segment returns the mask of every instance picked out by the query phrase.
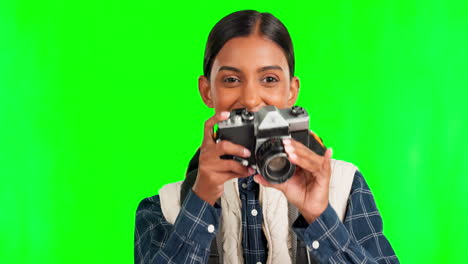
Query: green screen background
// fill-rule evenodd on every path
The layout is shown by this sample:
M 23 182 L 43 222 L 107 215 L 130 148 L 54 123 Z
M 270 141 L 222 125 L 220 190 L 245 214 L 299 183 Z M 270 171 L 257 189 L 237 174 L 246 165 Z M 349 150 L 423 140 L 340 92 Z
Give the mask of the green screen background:
M 373 193 L 384 221 L 384 231 L 401 261 L 405 263 L 458 263 L 465 258 L 468 233 L 465 226 L 468 208 L 466 196 L 468 170 L 466 153 L 468 66 L 468 2 L 461 0 L 316 1 L 312 2 L 290 1 L 181 2 L 135 1 L 62 1 L 2 0 L 0 8 L 0 263 L 133 263 L 133 239 L 135 211 L 140 199 L 157 194 L 162 185 L 183 179 L 187 163 L 201 142 L 203 122 L 212 115 L 212 110 L 204 106 L 198 94 L 197 77 L 201 74 L 205 41 L 212 26 L 226 14 L 242 9 L 254 9 L 271 12 L 283 21 L 290 31 L 295 46 L 297 75 L 302 82 L 298 104 L 307 108 L 311 116 L 311 127 L 334 151 L 334 158 L 354 162 L 363 173 Z

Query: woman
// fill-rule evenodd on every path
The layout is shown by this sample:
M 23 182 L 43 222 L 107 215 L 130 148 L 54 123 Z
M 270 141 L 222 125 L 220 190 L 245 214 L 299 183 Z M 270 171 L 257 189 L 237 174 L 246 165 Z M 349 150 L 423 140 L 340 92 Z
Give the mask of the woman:
M 198 85 L 201 98 L 207 106 L 214 109 L 216 114 L 205 122 L 204 137 L 201 147 L 190 163 L 185 182 L 167 185 L 161 189 L 160 194 L 143 200 L 137 210 L 135 237 L 135 263 L 142 263 L 336 263 L 399 263 L 388 241 L 382 233 L 382 222 L 371 193 L 360 172 L 351 164 L 331 159 L 332 149 L 326 149 L 316 135 L 310 138 L 319 143 L 314 151 L 295 140 L 289 139 L 283 141 L 289 160 L 298 167 L 293 176 L 286 182 L 272 185 L 252 169 L 232 160 L 220 159 L 221 155 L 232 155 L 246 158 L 251 155 L 248 149 L 227 141 L 214 142 L 213 125 L 229 118 L 231 109 L 244 108 L 255 112 L 264 106 L 271 105 L 281 108 L 289 108 L 295 104 L 299 89 L 299 80 L 294 75 L 294 53 L 289 33 L 281 22 L 271 14 L 248 10 L 233 13 L 220 20 L 211 31 L 207 42 L 204 61 L 204 75 L 199 77 Z

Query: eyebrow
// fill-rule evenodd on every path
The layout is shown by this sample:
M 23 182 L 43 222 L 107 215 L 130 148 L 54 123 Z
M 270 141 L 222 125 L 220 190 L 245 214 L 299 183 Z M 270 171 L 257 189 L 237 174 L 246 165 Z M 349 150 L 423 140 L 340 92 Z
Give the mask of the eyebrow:
M 270 65 L 272 66 L 266 66 L 262 67 L 256 71 L 259 72 L 263 72 L 269 70 L 279 70 L 283 71 L 282 67 L 281 67 L 277 65 Z M 223 70 L 236 72 L 239 73 L 241 72 L 241 70 L 237 68 L 229 66 L 221 66 L 218 71 L 218 72 Z
M 279 70 L 283 71 L 283 70 L 280 66 L 276 65 L 271 65 L 273 66 L 266 66 L 261 68 L 256 72 L 261 72 L 269 70 Z
M 241 72 L 240 69 L 234 68 L 236 67 L 226 66 L 221 66 L 219 70 L 218 71 L 226 70 L 227 71 L 233 71 L 239 73 Z

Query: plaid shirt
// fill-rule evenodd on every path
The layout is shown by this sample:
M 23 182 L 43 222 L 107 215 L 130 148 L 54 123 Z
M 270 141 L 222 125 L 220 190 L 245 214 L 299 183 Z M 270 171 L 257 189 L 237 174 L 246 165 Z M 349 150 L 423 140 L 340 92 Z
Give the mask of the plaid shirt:
M 292 227 L 298 238 L 306 243 L 309 254 L 321 263 L 399 263 L 391 246 L 382 232 L 382 219 L 376 207 L 372 194 L 360 172 L 356 172 L 349 197 L 345 219 L 342 224 L 335 211 L 330 205 L 310 226 L 302 216 L 298 217 Z M 139 205 L 136 214 L 135 243 L 134 247 L 135 263 L 206 263 L 210 254 L 210 247 L 212 240 L 216 235 L 219 227 L 219 220 L 221 208 L 211 206 L 190 191 L 182 206 L 181 210 L 174 225 L 169 224 L 164 218 L 160 206 L 160 200 L 158 195 L 144 199 Z M 261 228 L 262 218 L 262 212 L 258 199 L 258 185 L 249 177 L 244 179 L 239 179 L 239 187 L 242 204 L 242 223 L 243 237 L 242 242 L 245 263 L 266 263 L 267 255 L 267 243 Z
M 262 229 L 262 218 L 263 220 L 262 210 L 260 206 L 258 198 L 259 190 L 259 185 L 253 181 L 253 177 L 252 176 L 238 179 L 239 187 L 239 192 L 241 201 L 242 213 L 242 244 L 245 263 L 266 263 L 267 255 L 267 249 L 264 247 L 267 245 L 267 241 Z

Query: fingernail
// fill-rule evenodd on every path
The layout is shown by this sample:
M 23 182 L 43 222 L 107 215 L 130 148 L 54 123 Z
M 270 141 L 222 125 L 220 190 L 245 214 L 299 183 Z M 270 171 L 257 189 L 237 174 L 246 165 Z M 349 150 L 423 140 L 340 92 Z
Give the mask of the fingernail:
M 333 152 L 332 148 L 329 148 L 330 152 L 330 156 L 334 155 L 333 154 Z
M 286 145 L 290 145 L 291 144 L 291 140 L 287 138 L 283 139 L 283 144 Z
M 285 146 L 285 148 L 286 152 L 291 153 L 295 152 L 294 151 L 294 148 L 292 146 L 289 145 Z
M 220 117 L 226 119 L 224 118 L 228 118 L 230 116 L 230 112 L 224 111 L 223 110 L 220 114 Z
M 290 155 L 289 153 L 289 158 L 293 160 L 296 160 L 297 159 L 297 155 L 293 153 L 291 153 Z
M 254 174 L 255 170 L 249 167 L 248 170 L 248 171 L 250 175 L 253 174 Z
M 251 152 L 247 149 L 244 148 L 244 152 L 243 150 L 244 154 L 244 156 L 249 157 L 251 156 Z
M 243 159 L 242 158 L 241 164 L 246 167 L 247 167 L 249 162 L 247 160 Z
M 257 184 L 258 182 L 256 176 L 257 175 L 254 175 L 253 179 Z

